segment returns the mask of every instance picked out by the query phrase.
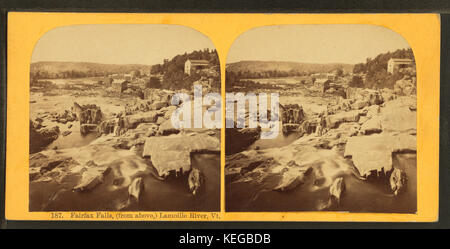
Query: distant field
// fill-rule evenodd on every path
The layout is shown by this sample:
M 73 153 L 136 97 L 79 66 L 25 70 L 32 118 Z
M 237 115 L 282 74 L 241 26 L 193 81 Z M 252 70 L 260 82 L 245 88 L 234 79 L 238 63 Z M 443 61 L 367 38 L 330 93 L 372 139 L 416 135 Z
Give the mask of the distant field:
M 250 79 L 242 79 L 242 81 L 251 81 L 256 82 L 262 84 L 297 84 L 304 80 L 308 81 L 311 78 L 308 76 L 296 76 L 292 77 L 288 77 L 272 78 Z

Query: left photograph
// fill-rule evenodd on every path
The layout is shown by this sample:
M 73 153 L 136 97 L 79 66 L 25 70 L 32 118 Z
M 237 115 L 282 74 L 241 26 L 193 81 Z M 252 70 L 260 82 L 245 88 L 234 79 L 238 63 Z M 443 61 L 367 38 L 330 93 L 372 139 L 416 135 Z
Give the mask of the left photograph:
M 29 211 L 220 211 L 220 127 L 221 123 L 220 70 L 218 54 L 210 39 L 194 29 L 177 25 L 143 24 L 69 25 L 54 29 L 44 34 L 35 46 L 30 63 Z

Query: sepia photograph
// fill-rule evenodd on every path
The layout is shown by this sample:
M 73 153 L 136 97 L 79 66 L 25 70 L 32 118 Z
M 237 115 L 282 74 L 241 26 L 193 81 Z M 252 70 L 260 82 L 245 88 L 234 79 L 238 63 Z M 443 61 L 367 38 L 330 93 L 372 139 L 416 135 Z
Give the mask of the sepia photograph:
M 227 55 L 225 84 L 227 100 L 226 104 L 225 159 L 225 207 L 227 212 L 284 212 L 307 211 L 332 211 L 378 213 L 417 213 L 417 87 L 416 65 L 414 53 L 407 41 L 399 34 L 382 26 L 359 24 L 321 24 L 317 25 L 293 25 L 263 26 L 246 31 L 236 38 Z
M 30 68 L 29 175 L 29 211 L 220 211 L 220 124 L 220 116 L 211 115 L 220 111 L 220 72 L 219 59 L 216 49 L 208 37 L 193 29 L 178 25 L 150 24 L 94 24 L 65 26 L 50 30 L 40 38 L 33 51 Z M 203 102 L 196 103 L 193 95 L 204 97 Z M 197 119 L 204 114 L 209 118 Z M 207 100 L 208 92 L 212 94 Z

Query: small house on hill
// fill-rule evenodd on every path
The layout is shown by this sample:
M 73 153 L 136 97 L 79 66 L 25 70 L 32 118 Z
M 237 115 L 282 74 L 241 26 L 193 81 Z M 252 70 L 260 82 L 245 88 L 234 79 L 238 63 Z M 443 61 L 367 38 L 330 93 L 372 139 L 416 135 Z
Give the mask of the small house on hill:
M 194 60 L 188 59 L 185 63 L 185 73 L 189 75 L 196 70 L 204 69 L 208 67 L 209 66 L 209 62 L 206 60 Z
M 411 67 L 413 63 L 414 62 L 410 59 L 391 58 L 388 62 L 387 68 L 387 72 L 390 73 L 394 73 L 394 71 L 400 69 L 400 68 L 404 68 Z
M 124 79 L 114 79 L 111 85 L 113 89 L 117 92 L 121 93 L 126 90 L 128 85 L 127 86 L 128 81 Z

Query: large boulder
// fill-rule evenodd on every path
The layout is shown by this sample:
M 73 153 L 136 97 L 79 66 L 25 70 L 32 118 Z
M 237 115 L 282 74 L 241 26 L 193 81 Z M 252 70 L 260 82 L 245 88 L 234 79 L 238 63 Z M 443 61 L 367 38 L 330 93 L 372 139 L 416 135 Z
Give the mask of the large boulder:
M 341 123 L 348 122 L 358 122 L 360 114 L 361 113 L 357 110 L 352 110 L 354 111 L 345 112 L 341 112 L 333 115 L 329 115 L 325 117 L 326 124 L 327 128 L 334 128 L 338 127 Z
M 360 129 L 363 134 L 367 135 L 375 133 L 380 133 L 382 130 L 381 124 L 381 120 L 379 116 L 377 116 L 370 118 L 370 119 L 363 123 Z
M 417 105 L 417 101 L 415 97 L 406 97 L 400 96 L 393 100 L 385 103 L 379 115 L 381 116 L 381 124 L 384 132 L 410 132 L 415 133 L 417 124 L 417 116 L 414 110 Z
M 80 183 L 73 188 L 74 191 L 78 191 L 80 192 L 87 191 L 91 190 L 104 181 L 104 176 L 105 176 L 110 172 L 111 168 L 107 167 L 95 166 L 93 167 L 89 167 L 82 173 L 82 177 Z
M 168 102 L 164 101 L 155 101 L 155 102 L 151 104 L 150 109 L 153 110 L 158 110 L 164 107 L 167 107 L 168 106 Z
M 159 134 L 164 136 L 172 134 L 176 134 L 180 132 L 180 129 L 175 128 L 172 124 L 172 121 L 169 119 L 164 121 L 160 124 L 158 131 L 158 135 Z
M 282 106 L 281 105 L 281 109 L 282 115 L 281 115 L 283 124 L 284 123 L 299 124 L 304 120 L 305 116 L 304 112 L 302 107 L 297 104 L 290 104 Z
M 83 124 L 100 124 L 101 121 L 103 116 L 100 107 L 94 104 L 82 105 L 80 105 L 76 102 L 74 102 L 74 106 L 73 106 L 71 111 L 75 113 L 80 123 L 80 125 Z
M 281 174 L 281 178 L 277 186 L 274 187 L 273 190 L 278 191 L 288 191 L 293 189 L 304 182 L 307 175 L 309 175 L 313 168 L 309 168 L 301 167 L 297 165 L 292 165 L 283 169 Z
M 387 173 L 393 170 L 392 153 L 403 152 L 416 152 L 416 137 L 408 134 L 375 134 L 368 136 L 354 136 L 347 139 L 344 155 L 346 157 L 351 157 L 354 165 L 358 170 L 361 176 L 366 177 L 373 174 Z
M 330 192 L 330 198 L 335 200 L 338 205 L 340 204 L 341 197 L 343 193 L 345 190 L 345 184 L 344 179 L 343 177 L 339 177 L 335 179 L 332 184 L 331 183 L 329 194 Z
M 159 136 L 146 138 L 142 155 L 144 158 L 149 157 L 153 165 L 161 177 L 168 176 L 171 172 L 175 172 L 175 174 L 187 172 L 191 171 L 191 161 L 190 157 L 192 152 L 199 152 L 220 153 L 220 142 L 217 138 L 203 134 L 198 134 L 192 133 L 190 134 L 181 134 L 169 136 Z
M 127 121 L 128 120 L 127 124 L 127 128 L 136 128 L 138 124 L 143 123 L 154 123 L 156 122 L 158 117 L 156 112 L 152 111 L 148 111 L 150 112 L 145 112 L 129 116 L 126 116 Z

